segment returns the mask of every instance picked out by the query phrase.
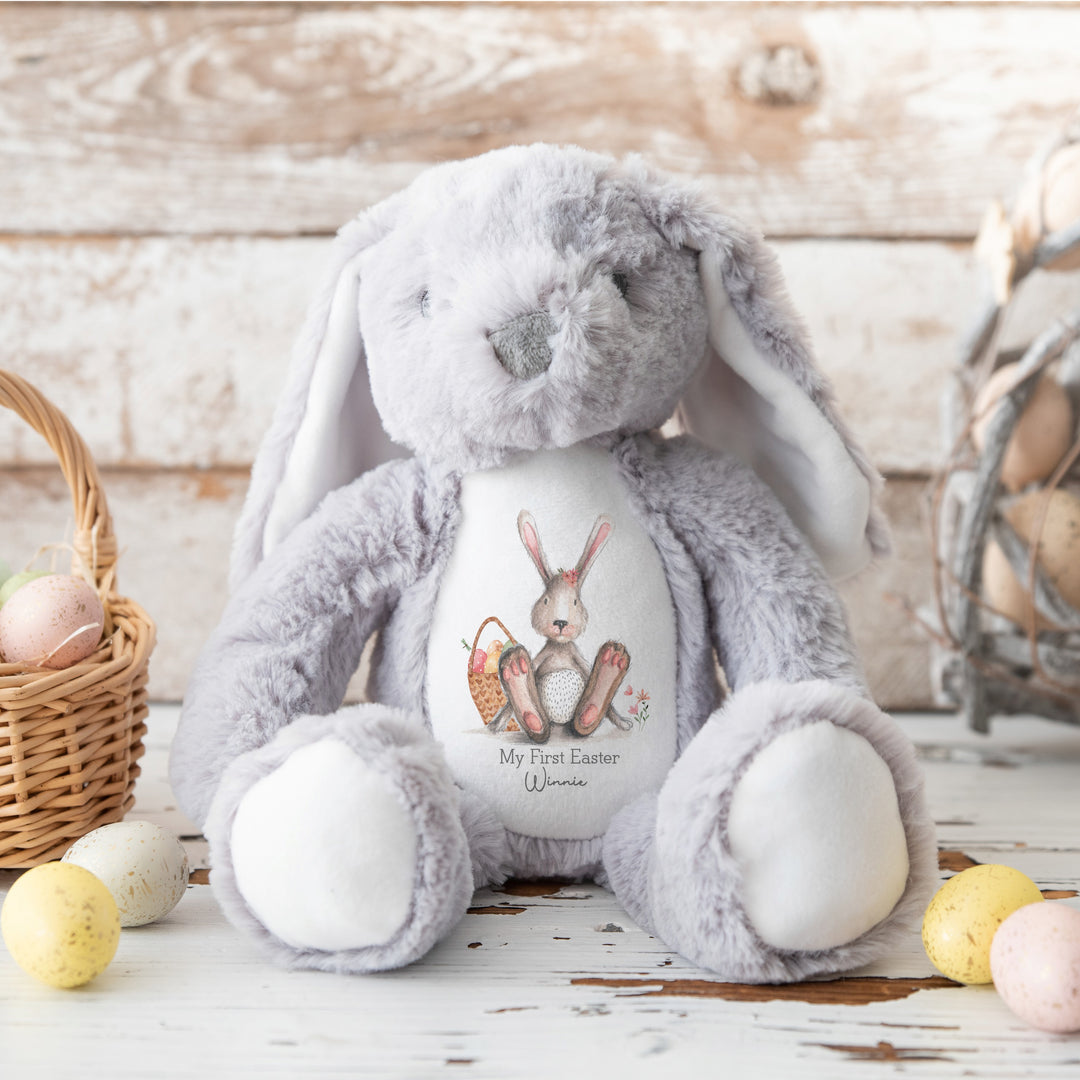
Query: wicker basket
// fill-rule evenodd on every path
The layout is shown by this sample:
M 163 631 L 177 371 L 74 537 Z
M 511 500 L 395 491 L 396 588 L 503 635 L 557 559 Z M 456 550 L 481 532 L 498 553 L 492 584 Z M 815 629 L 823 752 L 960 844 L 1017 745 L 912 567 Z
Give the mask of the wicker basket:
M 22 378 L 0 369 L 0 403 L 18 415 L 45 438 L 56 455 L 73 496 L 75 522 L 73 545 L 84 566 L 91 568 L 104 607 L 107 624 L 101 644 L 88 658 L 61 671 L 0 662 L 0 868 L 25 868 L 59 858 L 74 841 L 97 827 L 120 820 L 132 806 L 145 728 L 147 669 L 155 637 L 155 625 L 138 605 L 116 593 L 117 546 L 99 475 L 86 445 L 61 412 Z
M 1009 502 L 1001 481 L 1003 459 L 1015 427 L 1040 378 L 1051 377 L 1070 395 L 1075 413 L 1080 412 L 1080 308 L 1064 313 L 1024 348 L 1007 351 L 1001 345 L 1002 329 L 1015 296 L 1034 270 L 1080 256 L 1080 219 L 1051 234 L 1040 219 L 1033 230 L 1017 231 L 1002 205 L 994 204 L 984 223 L 977 249 L 988 269 L 985 300 L 966 340 L 945 405 L 947 459 L 933 487 L 930 518 L 934 564 L 934 607 L 918 614 L 932 641 L 932 680 L 939 705 L 958 706 L 971 728 L 987 733 L 994 713 L 1031 713 L 1080 725 L 1080 611 L 1071 606 L 1041 569 L 1039 547 L 1048 503 L 1044 500 L 1033 533 L 1026 542 L 1010 526 L 1006 512 Z M 1027 595 L 1027 610 L 1022 622 L 992 606 L 981 582 L 984 553 L 995 542 Z M 996 404 L 979 449 L 972 438 L 978 392 L 1004 363 L 1016 363 L 1018 379 Z M 1058 488 L 1080 495 L 1080 441 L 1074 427 L 1074 443 L 1050 475 L 1023 490 L 1048 496 Z M 1031 163 L 1029 185 L 1041 207 L 1047 161 L 1061 149 L 1080 144 L 1079 117 Z M 1050 619 L 1043 630 L 1036 618 L 1044 614 Z
M 496 616 L 489 616 L 480 625 L 475 634 L 473 644 L 468 654 L 467 667 L 467 676 L 470 693 L 479 714 L 485 726 L 491 722 L 507 701 L 497 673 L 473 672 L 472 667 L 472 659 L 478 646 L 481 634 L 486 626 L 492 622 L 496 622 L 506 635 L 508 644 L 516 645 L 517 641 L 503 623 Z M 511 717 L 507 726 L 506 731 L 519 731 L 516 721 Z

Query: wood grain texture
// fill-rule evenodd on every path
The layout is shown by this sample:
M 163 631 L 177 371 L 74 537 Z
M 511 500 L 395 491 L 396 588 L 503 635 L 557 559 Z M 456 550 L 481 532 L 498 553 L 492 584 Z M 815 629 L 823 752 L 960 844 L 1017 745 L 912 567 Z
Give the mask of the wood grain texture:
M 914 624 L 896 598 L 904 600 L 916 607 L 929 602 L 932 595 L 928 517 L 924 506 L 927 482 L 917 479 L 905 480 L 895 479 L 888 482 L 881 503 L 892 527 L 893 554 L 838 587 L 847 610 L 851 632 L 874 698 L 884 708 L 927 708 L 933 700 L 929 674 L 929 640 Z
M 167 781 L 167 751 L 178 719 L 175 707 L 152 709 L 134 818 L 154 821 L 182 837 L 198 875 L 177 908 L 162 922 L 123 932 L 116 958 L 104 974 L 77 992 L 57 993 L 30 980 L 0 948 L 0 1064 L 29 1080 L 82 1080 L 108 1045 L 108 1075 L 121 1079 L 264 1076 L 417 1078 L 448 1073 L 483 1080 L 590 1076 L 648 1080 L 660 1076 L 713 1076 L 720 1061 L 729 1076 L 833 1080 L 841 1076 L 1037 1077 L 1070 1080 L 1076 1073 L 1077 1039 L 1035 1032 L 1012 1015 L 991 987 L 945 985 L 922 951 L 917 926 L 877 963 L 839 978 L 787 987 L 732 987 L 687 962 L 635 925 L 606 890 L 590 884 L 544 883 L 540 891 L 514 893 L 520 915 L 486 914 L 506 902 L 504 891 L 482 890 L 448 938 L 416 965 L 378 976 L 353 978 L 278 969 L 224 919 L 206 882 L 207 846 L 177 809 Z M 1011 864 L 1048 890 L 1075 890 L 1080 884 L 1080 846 L 1066 827 L 1080 815 L 1080 732 L 1039 720 L 1002 720 L 991 741 L 967 731 L 955 717 L 905 717 L 898 722 L 919 748 L 926 772 L 928 805 L 939 826 L 939 845 L 979 861 Z M 0 871 L 0 897 L 17 875 Z M 1073 897 L 1052 902 L 1078 908 Z
M 0 335 L 6 343 L 2 363 L 35 382 L 62 407 L 91 445 L 99 464 L 144 467 L 248 467 L 266 429 L 309 298 L 320 284 L 330 244 L 324 239 L 125 238 L 113 240 L 9 240 L 0 244 Z M 775 243 L 795 304 L 807 322 L 821 365 L 835 385 L 842 410 L 879 468 L 889 474 L 927 473 L 942 461 L 938 403 L 955 359 L 957 344 L 977 305 L 981 276 L 966 246 L 948 243 L 806 240 Z M 1017 342 L 1043 328 L 1052 316 L 1080 305 L 1080 274 L 1037 274 L 1027 281 L 1005 337 Z M 28 430 L 0 419 L 0 461 L 29 464 L 49 462 L 48 448 Z
M 1075 5 L 765 4 L 259 4 L 5 5 L 0 9 L 0 230 L 23 233 L 322 233 L 406 183 L 426 164 L 538 139 L 615 152 L 641 151 L 679 174 L 701 175 L 726 207 L 776 235 L 971 236 L 989 198 L 1011 190 L 1026 159 L 1073 109 L 1080 94 L 1080 12 Z
M 118 564 L 121 590 L 138 601 L 158 623 L 158 643 L 150 668 L 150 694 L 156 700 L 179 700 L 196 656 L 219 619 L 225 602 L 228 558 L 232 532 L 248 481 L 244 470 L 104 470 L 103 481 L 122 552 Z M 887 592 L 902 592 L 917 604 L 929 599 L 928 548 L 920 521 L 921 480 L 896 481 L 887 487 L 886 508 L 894 524 L 896 556 L 844 585 L 841 590 L 872 688 L 882 706 L 904 708 L 926 706 L 930 701 L 926 640 L 911 625 L 901 610 L 884 598 Z M 61 540 L 70 533 L 70 495 L 57 469 L 33 467 L 0 472 L 0 507 L 18 506 L 18 513 L 6 520 L 0 554 L 18 569 L 43 544 Z M 362 674 L 351 684 L 350 699 L 359 698 L 364 680 Z

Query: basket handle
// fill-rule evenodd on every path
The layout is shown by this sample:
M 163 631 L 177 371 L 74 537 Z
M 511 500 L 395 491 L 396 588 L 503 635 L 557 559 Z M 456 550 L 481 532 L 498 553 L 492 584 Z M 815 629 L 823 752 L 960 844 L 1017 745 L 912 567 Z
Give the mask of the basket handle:
M 480 637 L 484 629 L 489 623 L 493 622 L 497 623 L 504 633 L 511 644 L 517 644 L 516 640 L 506 626 L 496 616 L 488 616 L 480 625 L 474 637 L 473 645 L 468 654 L 467 663 L 467 669 L 471 671 L 471 662 L 477 648 Z
M 73 545 L 84 565 L 91 570 L 98 593 L 106 594 L 115 591 L 115 570 L 118 551 L 111 518 L 96 465 L 87 446 L 63 413 L 27 381 L 11 372 L 0 369 L 0 404 L 14 412 L 45 439 L 57 458 L 72 495 L 75 519 Z

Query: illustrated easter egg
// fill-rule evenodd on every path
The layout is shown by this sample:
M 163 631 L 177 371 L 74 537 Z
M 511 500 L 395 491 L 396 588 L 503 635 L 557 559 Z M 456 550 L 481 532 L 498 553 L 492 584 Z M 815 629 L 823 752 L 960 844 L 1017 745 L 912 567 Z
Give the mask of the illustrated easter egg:
M 25 583 L 0 609 L 0 654 L 6 663 L 21 663 L 56 669 L 65 668 L 85 658 L 98 646 L 104 628 L 104 611 L 98 593 L 82 578 L 61 574 L 50 574 Z
M 1044 900 L 1038 886 L 1025 875 L 1010 867 L 988 863 L 970 868 L 947 880 L 928 905 L 923 922 L 922 934 L 924 947 L 931 962 L 946 977 L 968 984 L 991 983 L 990 950 L 994 935 L 1003 921 L 1017 909 Z
M 1080 911 L 1055 902 L 1030 905 L 1019 909 L 1005 919 L 994 937 L 990 953 L 990 965 L 995 987 L 1011 1010 L 1028 1023 L 1041 1030 L 1060 1033 L 1080 1031 Z
M 1012 431 L 1002 460 L 1000 479 L 1008 491 L 1016 492 L 1030 483 L 1047 479 L 1073 443 L 1073 416 L 1071 402 L 1067 392 L 1055 379 L 1045 376 L 1039 379 Z M 1020 370 L 1019 363 L 1009 363 L 998 368 L 982 388 L 973 403 L 974 423 L 972 427 L 972 440 L 977 450 L 983 451 L 986 432 L 996 411 L 996 403 L 1015 386 Z
M 184 894 L 189 880 L 189 864 L 185 849 L 173 834 L 153 823 L 142 821 L 129 821 L 106 825 L 79 839 L 65 854 L 62 861 L 81 867 L 93 873 L 109 890 L 119 910 L 122 927 L 143 925 L 161 919 L 174 908 Z
M 9 573 L 0 587 L 0 607 L 3 607 L 16 591 L 29 582 L 48 575 L 49 571 L 37 570 L 19 572 L 13 575 Z
M 10 888 L 0 914 L 0 932 L 12 958 L 29 974 L 54 988 L 72 988 L 86 983 L 104 971 L 115 955 L 120 935 L 120 915 L 109 890 L 90 872 L 81 867 L 60 862 L 42 864 L 22 874 Z

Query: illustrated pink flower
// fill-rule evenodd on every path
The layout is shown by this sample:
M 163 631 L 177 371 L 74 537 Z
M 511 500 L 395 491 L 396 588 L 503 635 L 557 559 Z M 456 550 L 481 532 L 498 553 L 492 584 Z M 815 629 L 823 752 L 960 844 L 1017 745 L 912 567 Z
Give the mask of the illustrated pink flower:
M 637 701 L 639 704 L 650 700 L 650 697 L 644 689 L 639 689 L 637 696 Z
M 578 575 L 578 569 L 570 569 L 572 570 L 563 571 L 562 576 L 565 582 L 573 586 L 577 585 Z
M 634 692 L 632 686 L 628 686 L 624 693 L 625 696 L 631 696 Z
M 637 715 L 639 710 L 638 709 L 638 704 L 634 704 L 629 707 L 628 712 L 632 715 Z

